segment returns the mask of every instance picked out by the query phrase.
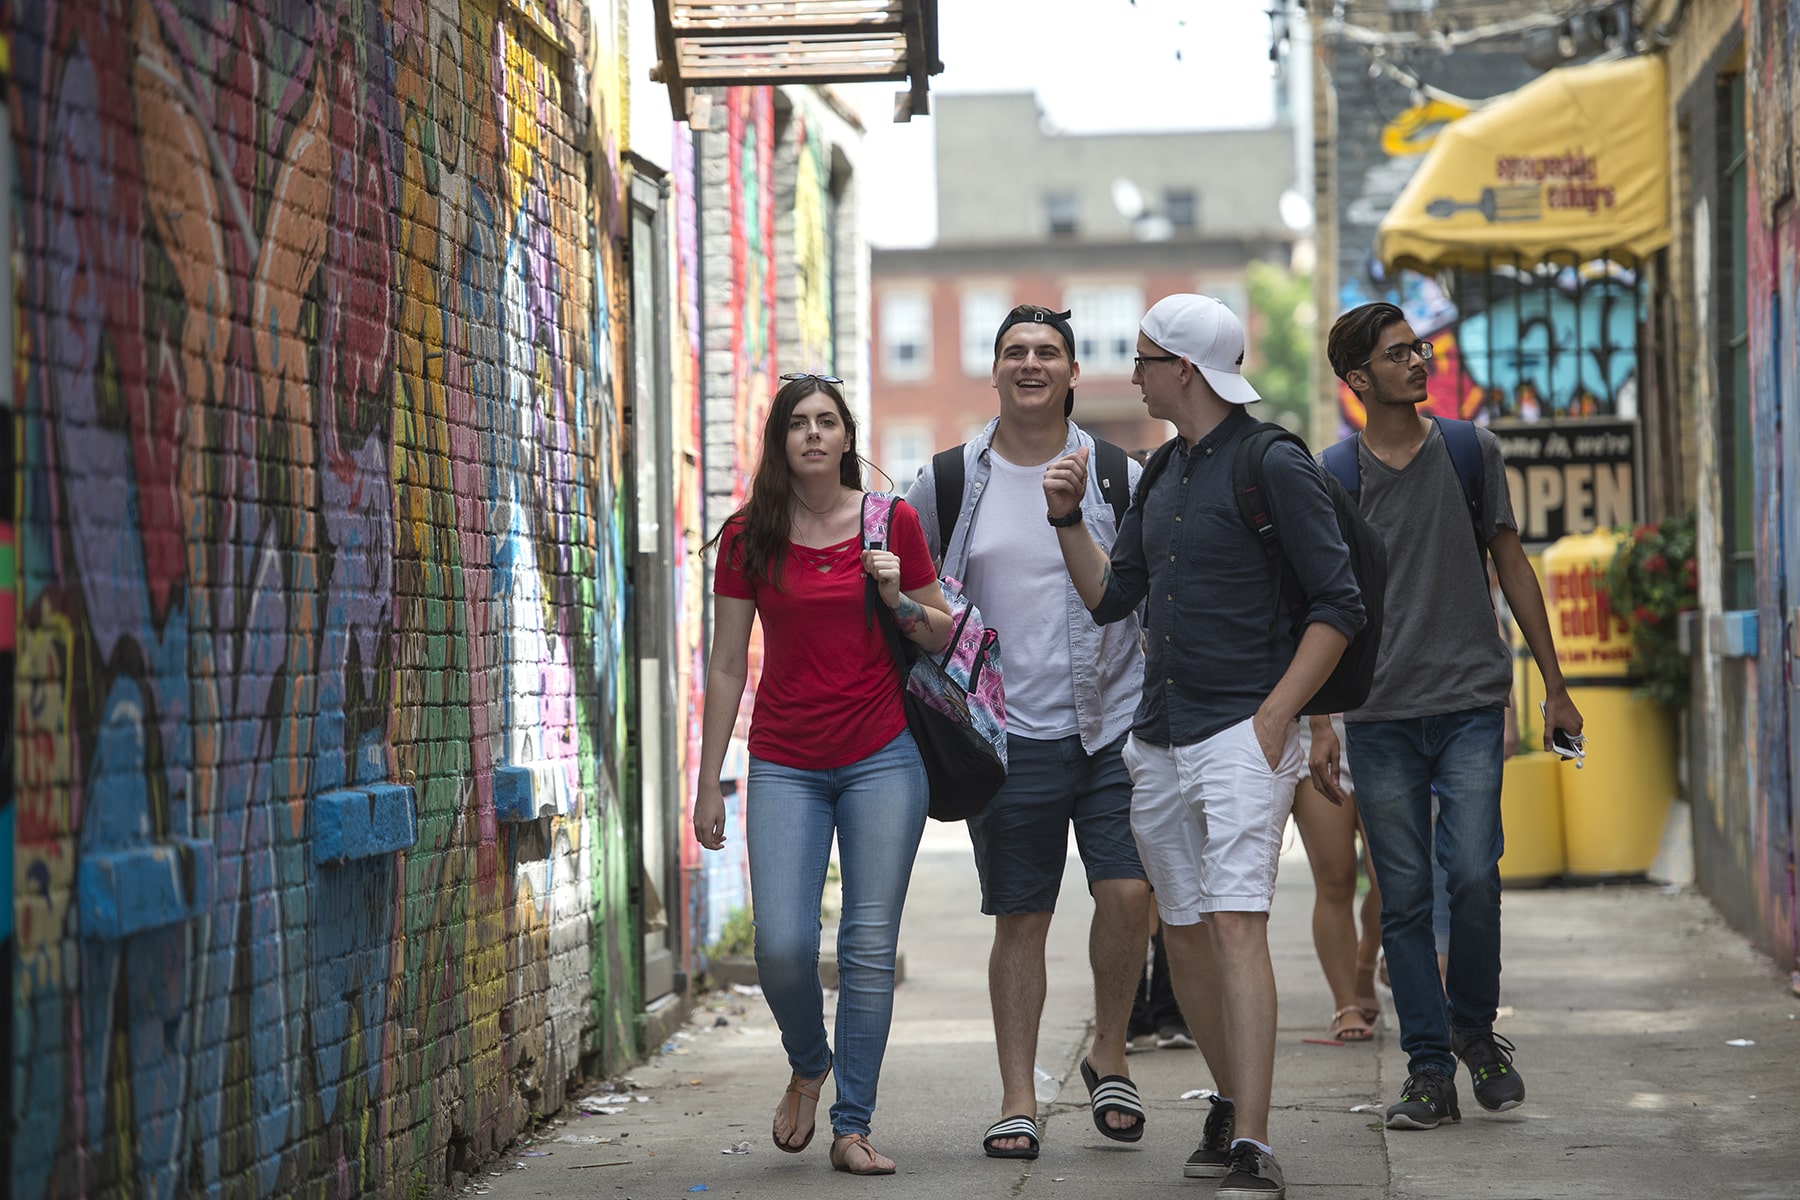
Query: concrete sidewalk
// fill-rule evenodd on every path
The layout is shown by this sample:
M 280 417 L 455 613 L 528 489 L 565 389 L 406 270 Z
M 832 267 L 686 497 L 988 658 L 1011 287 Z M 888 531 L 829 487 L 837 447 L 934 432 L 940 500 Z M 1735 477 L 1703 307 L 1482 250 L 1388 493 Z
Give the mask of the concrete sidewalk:
M 1471 1100 L 1466 1071 L 1457 1078 L 1464 1122 L 1429 1132 L 1384 1132 L 1377 1113 L 1351 1110 L 1395 1100 L 1406 1068 L 1389 1012 L 1373 1045 L 1316 1045 L 1332 1007 L 1310 945 L 1310 875 L 1298 850 L 1285 857 L 1270 935 L 1282 1003 L 1272 1133 L 1292 1197 L 1385 1197 L 1798 1197 L 1800 1186 L 1800 997 L 1695 895 L 1638 886 L 1507 892 L 1502 1033 L 1521 1047 L 1517 1062 L 1529 1088 L 1527 1104 L 1505 1115 L 1484 1114 Z M 1078 862 L 1071 860 L 1050 945 L 1051 989 L 1040 1040 L 1040 1063 L 1066 1080 L 1057 1102 L 1045 1108 L 1045 1148 L 1037 1163 L 985 1159 L 978 1144 L 1000 1101 L 984 975 L 992 923 L 978 913 L 978 890 L 963 827 L 932 825 L 917 863 L 902 936 L 908 976 L 900 990 L 872 1140 L 900 1165 L 896 1178 L 857 1180 L 829 1170 L 828 1087 L 816 1140 L 803 1155 L 780 1154 L 770 1143 L 770 1115 L 789 1074 L 761 997 L 719 993 L 705 997 L 672 1048 L 630 1074 L 635 1100 L 613 1115 L 579 1115 L 571 1105 L 530 1144 L 520 1144 L 460 1189 L 496 1197 L 672 1197 L 692 1193 L 785 1200 L 799 1190 L 968 1198 L 1209 1195 L 1214 1182 L 1182 1179 L 1181 1164 L 1197 1140 L 1206 1102 L 1178 1097 L 1211 1084 L 1197 1051 L 1156 1051 L 1129 1060 L 1150 1112 L 1145 1139 L 1134 1147 L 1106 1141 L 1094 1129 L 1077 1069 L 1089 1032 L 1091 1001 L 1085 951 L 1088 908 Z M 746 1142 L 749 1154 L 721 1153 Z

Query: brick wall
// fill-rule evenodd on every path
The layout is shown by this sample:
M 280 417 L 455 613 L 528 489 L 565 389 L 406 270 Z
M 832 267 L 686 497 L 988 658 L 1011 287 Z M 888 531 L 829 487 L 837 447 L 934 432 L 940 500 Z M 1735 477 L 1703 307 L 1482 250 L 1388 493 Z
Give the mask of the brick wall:
M 412 4 L 88 0 L 8 5 L 10 98 L 18 165 L 20 557 L 13 1085 L 12 1195 L 406 1195 L 499 1148 L 537 1112 L 556 1108 L 585 1055 L 602 1068 L 632 1053 L 636 950 L 620 761 L 628 693 L 623 675 L 619 345 L 624 296 L 613 239 L 623 233 L 613 128 L 623 118 L 619 5 L 443 0 Z

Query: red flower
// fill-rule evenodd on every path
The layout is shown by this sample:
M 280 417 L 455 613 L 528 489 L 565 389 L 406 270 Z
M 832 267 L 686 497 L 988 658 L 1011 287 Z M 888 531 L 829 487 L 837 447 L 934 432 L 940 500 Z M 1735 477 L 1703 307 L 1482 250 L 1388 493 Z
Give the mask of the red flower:
M 1656 528 L 1649 524 L 1642 524 L 1634 529 L 1632 536 L 1635 542 L 1640 544 L 1648 540 L 1656 534 Z
M 1660 552 L 1647 557 L 1643 563 L 1645 571 L 1653 575 L 1660 575 L 1667 571 L 1668 564 L 1666 559 Z
M 1635 622 L 1654 627 L 1657 622 L 1656 615 L 1647 606 L 1639 605 L 1634 610 L 1632 615 Z

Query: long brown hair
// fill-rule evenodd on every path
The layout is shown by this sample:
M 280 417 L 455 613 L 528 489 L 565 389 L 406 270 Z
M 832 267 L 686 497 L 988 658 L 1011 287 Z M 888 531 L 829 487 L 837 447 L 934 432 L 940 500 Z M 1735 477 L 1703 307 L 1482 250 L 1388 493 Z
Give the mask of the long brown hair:
M 781 588 L 780 571 L 788 549 L 792 496 L 791 474 L 786 449 L 788 425 L 797 404 L 816 393 L 823 393 L 833 401 L 846 431 L 846 448 L 840 460 L 840 484 L 859 491 L 864 490 L 860 456 L 857 449 L 857 424 L 839 389 L 816 376 L 806 375 L 786 383 L 774 397 L 763 430 L 760 458 L 748 499 L 701 549 L 715 545 L 733 520 L 742 524 L 734 545 L 733 565 L 745 576 Z

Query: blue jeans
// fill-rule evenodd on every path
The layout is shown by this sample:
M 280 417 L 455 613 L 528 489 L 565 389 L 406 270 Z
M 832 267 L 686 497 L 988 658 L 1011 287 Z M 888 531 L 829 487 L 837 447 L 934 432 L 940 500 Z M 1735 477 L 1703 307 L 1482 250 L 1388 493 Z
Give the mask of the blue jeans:
M 759 982 L 779 1027 L 792 1072 L 808 1079 L 834 1067 L 837 1094 L 829 1116 L 835 1134 L 868 1133 L 891 1023 L 897 943 L 903 904 L 927 814 L 929 781 L 912 736 L 904 731 L 882 749 L 848 766 L 822 770 L 795 769 L 752 757 L 748 777 L 746 828 Z M 839 979 L 835 1056 L 826 1035 L 818 969 L 822 895 L 835 831 L 844 897 L 837 944 Z
M 1497 707 L 1402 720 L 1347 724 L 1348 753 L 1356 768 L 1357 799 L 1381 891 L 1383 944 L 1409 1072 L 1434 1071 L 1453 1078 L 1457 1064 L 1450 1045 L 1450 1029 L 1474 1034 L 1490 1030 L 1497 1011 L 1500 967 L 1500 883 L 1498 862 L 1504 849 L 1500 807 L 1503 754 L 1503 711 Z M 1449 965 L 1444 985 L 1439 987 L 1433 929 L 1433 858 L 1444 870 L 1450 909 Z M 1438 817 L 1433 830 L 1432 790 L 1438 797 Z

